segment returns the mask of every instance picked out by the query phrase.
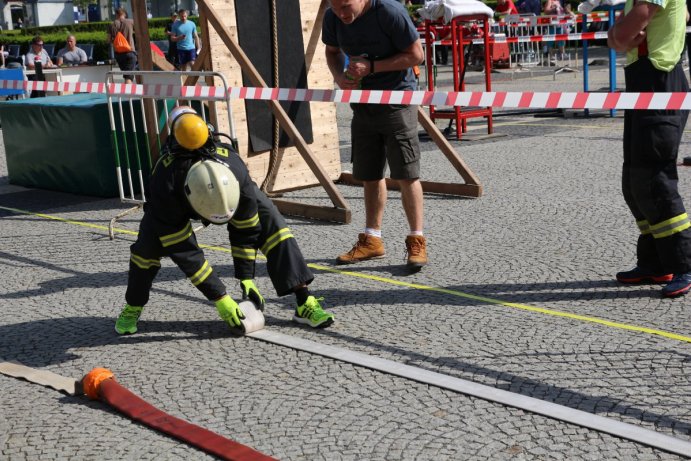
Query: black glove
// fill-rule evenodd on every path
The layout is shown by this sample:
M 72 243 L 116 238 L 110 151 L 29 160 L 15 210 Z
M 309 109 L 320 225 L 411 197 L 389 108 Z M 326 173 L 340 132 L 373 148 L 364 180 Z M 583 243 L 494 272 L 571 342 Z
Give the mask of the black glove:
M 240 281 L 242 292 L 242 299 L 245 300 L 249 299 L 260 311 L 263 311 L 265 307 L 265 301 L 263 297 L 260 293 L 253 280 L 249 279 Z

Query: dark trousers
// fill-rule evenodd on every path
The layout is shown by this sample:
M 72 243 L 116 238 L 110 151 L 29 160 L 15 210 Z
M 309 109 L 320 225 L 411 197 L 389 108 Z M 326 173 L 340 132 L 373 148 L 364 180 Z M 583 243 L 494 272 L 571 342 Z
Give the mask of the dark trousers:
M 137 64 L 137 54 L 134 52 L 127 52 L 125 53 L 115 53 L 114 57 L 121 71 L 131 71 L 136 70 Z M 134 76 L 130 74 L 125 74 L 122 76 L 126 79 L 133 80 Z
M 169 48 L 166 56 L 168 61 L 172 64 L 177 67 L 178 63 L 177 48 L 177 43 L 169 40 Z
M 261 234 L 258 247 L 266 249 L 267 271 L 278 296 L 284 296 L 293 292 L 295 287 L 301 284 L 310 284 L 315 278 L 306 263 L 297 242 L 290 231 L 283 217 L 269 198 L 254 185 L 258 203 L 258 212 L 261 225 Z M 292 235 L 282 240 L 271 248 L 271 243 L 277 238 Z
M 643 226 L 654 226 L 686 213 L 682 199 L 678 192 L 677 156 L 682 134 L 688 117 L 688 111 L 670 110 L 626 110 L 624 124 L 624 158 L 622 180 L 622 187 L 624 198 L 636 221 Z M 638 266 L 655 272 L 680 274 L 691 271 L 691 227 L 668 235 L 642 230 L 637 246 Z M 655 68 L 646 56 L 625 68 L 626 92 L 688 92 L 689 87 L 680 62 L 668 73 Z
M 144 306 L 148 301 L 153 282 L 160 269 L 160 259 L 166 256 L 170 257 L 189 279 L 194 284 L 195 275 L 202 273 L 205 267 L 209 267 L 202 250 L 198 246 L 194 233 L 186 240 L 176 245 L 176 250 L 172 251 L 163 247 L 158 235 L 155 231 L 153 220 L 150 215 L 145 213 L 140 224 L 137 240 L 131 247 L 131 257 L 129 265 L 128 284 L 125 297 L 127 304 L 134 306 Z M 226 294 L 226 288 L 213 269 L 203 282 L 195 284 L 196 288 L 209 300 L 213 301 L 218 299 Z

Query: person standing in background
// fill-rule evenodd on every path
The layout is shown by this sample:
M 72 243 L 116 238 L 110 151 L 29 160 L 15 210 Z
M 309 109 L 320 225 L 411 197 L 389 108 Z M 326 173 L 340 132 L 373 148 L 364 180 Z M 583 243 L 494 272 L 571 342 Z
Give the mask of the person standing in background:
M 121 71 L 128 71 L 135 70 L 137 65 L 137 58 L 134 41 L 134 25 L 133 20 L 127 18 L 127 14 L 124 8 L 118 8 L 116 11 L 116 19 L 109 25 L 108 32 L 109 41 L 114 47 L 114 57 Z M 118 32 L 122 34 L 129 45 L 129 52 L 123 49 L 119 49 L 114 43 Z M 132 83 L 133 75 L 124 74 L 125 83 Z
M 172 12 L 170 22 L 166 26 L 165 31 L 168 38 L 168 42 L 169 46 L 167 54 L 167 60 L 176 67 L 178 66 L 177 46 L 176 42 L 172 40 L 172 30 L 173 26 L 177 21 L 178 16 L 177 12 Z
M 176 42 L 178 53 L 178 58 L 180 69 L 185 71 L 190 70 L 194 65 L 197 55 L 199 40 L 196 29 L 196 24 L 192 21 L 188 21 L 188 11 L 182 8 L 178 13 L 179 20 L 172 25 L 172 40 Z

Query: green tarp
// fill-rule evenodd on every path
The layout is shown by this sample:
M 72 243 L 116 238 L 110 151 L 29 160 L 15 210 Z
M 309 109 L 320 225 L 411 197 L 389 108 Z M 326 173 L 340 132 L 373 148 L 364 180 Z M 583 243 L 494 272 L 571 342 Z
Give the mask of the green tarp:
M 9 180 L 11 184 L 102 197 L 119 197 L 115 167 L 115 155 L 112 143 L 106 96 L 98 94 L 75 94 L 4 102 L 0 104 L 0 116 L 5 146 Z M 139 151 L 145 178 L 148 176 L 148 162 L 141 120 L 141 109 L 138 101 L 134 101 L 134 112 L 139 138 Z M 128 102 L 124 100 L 122 105 L 126 126 L 129 161 L 132 168 L 136 170 L 135 147 Z M 121 134 L 118 104 L 113 103 L 120 155 L 120 163 L 124 169 L 126 165 L 124 142 Z M 127 175 L 123 173 L 126 194 L 129 189 Z M 133 170 L 133 182 L 138 185 L 138 177 Z M 135 185 L 135 194 L 139 194 L 139 188 Z

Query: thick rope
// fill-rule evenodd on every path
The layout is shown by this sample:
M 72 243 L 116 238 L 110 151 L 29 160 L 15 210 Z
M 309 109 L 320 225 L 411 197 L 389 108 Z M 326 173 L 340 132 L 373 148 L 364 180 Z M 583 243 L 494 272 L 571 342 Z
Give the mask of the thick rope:
M 275 179 L 283 151 L 279 148 L 280 134 L 280 125 L 277 118 L 273 116 L 273 139 L 272 148 L 270 152 L 269 163 L 266 176 L 260 188 L 265 193 L 270 196 L 269 186 Z M 272 28 L 272 62 L 274 87 L 279 88 L 278 39 L 278 25 L 276 0 L 271 0 Z

